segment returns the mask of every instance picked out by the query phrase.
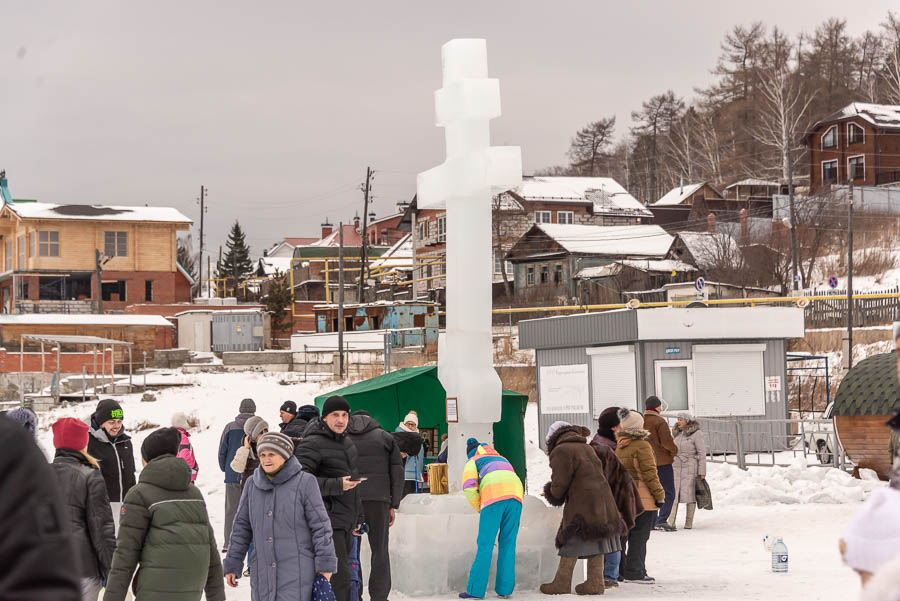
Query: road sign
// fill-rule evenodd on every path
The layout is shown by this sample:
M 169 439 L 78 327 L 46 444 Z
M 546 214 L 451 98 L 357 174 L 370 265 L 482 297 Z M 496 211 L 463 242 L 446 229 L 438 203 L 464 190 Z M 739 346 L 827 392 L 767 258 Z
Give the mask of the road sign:
M 702 277 L 698 277 L 695 282 L 695 286 L 698 291 L 702 291 L 705 285 L 705 279 Z
M 837 288 L 838 284 L 838 280 L 836 276 L 831 276 L 828 281 L 828 283 L 829 287 L 833 289 Z

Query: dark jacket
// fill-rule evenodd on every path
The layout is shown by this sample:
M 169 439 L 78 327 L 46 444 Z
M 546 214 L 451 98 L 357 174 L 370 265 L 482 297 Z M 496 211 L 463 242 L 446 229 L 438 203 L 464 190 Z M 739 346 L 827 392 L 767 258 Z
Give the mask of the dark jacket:
M 100 462 L 100 470 L 106 485 L 109 501 L 115 503 L 121 502 L 126 494 L 136 484 L 134 453 L 131 439 L 123 427 L 114 440 L 110 440 L 105 430 L 100 427 L 92 416 L 90 426 L 90 435 L 88 445 L 88 453 Z
M 243 560 L 251 541 L 255 541 L 254 550 L 250 557 L 251 600 L 255 601 L 296 600 L 309 600 L 312 595 L 312 587 L 317 572 L 337 572 L 337 560 L 334 549 L 331 525 L 315 478 L 302 470 L 296 458 L 291 457 L 271 480 L 259 469 L 255 471 L 242 494 L 224 564 L 225 572 L 239 575 L 243 568 Z
M 674 459 L 678 452 L 678 449 L 674 440 L 669 426 L 665 419 L 660 416 L 659 412 L 653 409 L 646 409 L 644 416 L 644 429 L 650 433 L 649 441 L 653 449 L 655 458 L 656 465 L 673 465 Z
M 608 439 L 597 434 L 593 439 L 590 444 L 603 464 L 606 478 L 616 503 L 617 508 L 629 531 L 634 527 L 635 519 L 645 510 L 640 500 L 637 486 L 628 471 L 619 459 L 614 450 L 610 447 Z
M 52 469 L 35 443 L 33 436 L 19 424 L 0 415 L 0 438 L 3 442 L 4 452 L 0 454 L 0 486 L 4 491 L 0 498 L 0 599 L 14 599 L 18 601 L 81 601 L 79 564 L 69 531 L 69 522 Z
M 80 558 L 81 568 L 79 575 L 83 578 L 105 578 L 109 571 L 116 545 L 114 523 L 105 484 L 99 470 L 91 465 L 81 452 L 68 449 L 57 449 L 52 465 L 59 485 L 60 492 L 68 509 L 68 518 L 71 532 L 76 549 L 76 557 Z
M 353 530 L 364 521 L 358 487 L 347 491 L 343 490 L 343 476 L 359 477 L 357 449 L 346 434 L 336 434 L 319 418 L 310 422 L 303 439 L 296 453 L 303 470 L 316 476 L 326 508 L 334 530 Z
M 615 452 L 617 445 L 615 438 L 615 433 L 611 430 L 602 430 L 604 431 L 598 430 L 591 442 L 592 445 L 596 444 L 604 446 Z
M 234 420 L 225 426 L 221 435 L 218 454 L 218 459 L 220 468 L 225 474 L 225 483 L 241 483 L 241 474 L 231 469 L 230 464 L 233 459 L 237 449 L 243 445 L 244 433 L 244 423 L 254 414 L 248 413 L 239 413 Z
M 575 538 L 590 541 L 627 534 L 628 530 L 617 508 L 612 492 L 604 474 L 604 467 L 594 449 L 585 442 L 590 431 L 580 426 L 567 426 L 557 430 L 547 442 L 551 471 L 551 481 L 545 485 L 544 496 L 551 505 L 558 506 L 564 505 L 563 516 L 555 541 L 557 548 L 561 548 Z
M 350 438 L 356 447 L 358 454 L 358 470 L 360 475 L 369 479 L 358 486 L 361 501 L 379 501 L 389 503 L 392 508 L 398 508 L 401 500 L 404 486 L 404 466 L 400 451 L 392 435 L 384 430 L 374 418 L 364 414 L 356 414 L 351 416 L 348 430 Z
M 221 561 L 202 494 L 191 482 L 189 467 L 183 460 L 172 455 L 163 455 L 150 461 L 141 472 L 140 481 L 126 496 L 122 511 L 116 551 L 108 580 L 104 601 L 123 601 L 135 569 L 139 565 L 136 599 L 164 599 L 168 601 L 199 601 L 203 592 L 210 601 L 225 601 Z
M 309 420 L 299 416 L 297 416 L 287 423 L 283 423 L 279 425 L 282 433 L 290 437 L 295 442 L 295 447 L 303 437 L 305 431 L 309 424 Z

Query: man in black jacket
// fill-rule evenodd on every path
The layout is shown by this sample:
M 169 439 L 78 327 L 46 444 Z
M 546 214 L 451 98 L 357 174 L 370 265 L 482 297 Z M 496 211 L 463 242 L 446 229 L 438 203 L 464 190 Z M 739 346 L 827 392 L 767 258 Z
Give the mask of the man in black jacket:
M 358 452 L 358 469 L 361 477 L 368 478 L 359 487 L 359 493 L 369 529 L 368 534 L 372 555 L 369 583 L 370 601 L 387 601 L 391 588 L 391 577 L 389 551 L 389 527 L 394 523 L 395 513 L 403 496 L 404 478 L 404 466 L 400 451 L 392 435 L 384 430 L 367 412 L 361 410 L 351 415 L 348 433 Z
M 0 416 L 0 438 L 3 442 L 4 452 L 0 454 L 0 487 L 4 492 L 0 497 L 0 598 L 21 601 L 81 601 L 80 574 L 80 557 L 76 554 L 68 529 L 69 516 L 65 512 L 53 471 L 34 441 L 33 437 L 23 427 L 4 416 Z
M 311 421 L 319 417 L 319 409 L 314 405 L 304 405 L 296 410 L 296 416 L 288 422 L 280 424 L 281 432 L 291 438 L 297 450 L 299 443 L 302 439 L 305 431 Z
M 357 467 L 358 451 L 345 432 L 348 428 L 350 405 L 343 397 L 333 396 L 326 400 L 323 406 L 322 417 L 311 422 L 306 430 L 297 455 L 303 469 L 317 478 L 325 506 L 332 524 L 334 546 L 338 561 L 338 571 L 332 576 L 331 583 L 337 601 L 350 601 L 350 574 L 349 555 L 353 535 L 359 536 L 359 530 L 364 521 L 361 503 L 356 488 L 360 483 Z
M 101 473 L 105 481 L 117 532 L 121 506 L 125 495 L 136 482 L 133 446 L 130 436 L 126 434 L 123 424 L 124 413 L 119 403 L 111 399 L 104 399 L 99 402 L 95 411 L 91 418 L 88 452 L 99 461 Z

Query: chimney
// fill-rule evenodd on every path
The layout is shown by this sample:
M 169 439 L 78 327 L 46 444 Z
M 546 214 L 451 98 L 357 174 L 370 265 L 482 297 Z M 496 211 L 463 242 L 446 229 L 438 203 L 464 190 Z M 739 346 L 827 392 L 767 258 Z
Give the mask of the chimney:
M 358 213 L 359 212 L 357 212 L 354 217 L 353 224 L 354 222 L 354 227 L 358 232 L 360 229 L 360 217 Z
M 740 221 L 741 235 L 741 239 L 742 243 L 746 243 L 748 238 L 747 210 L 745 208 L 740 210 L 739 215 Z
M 330 235 L 333 231 L 333 223 L 332 225 L 326 216 L 326 220 L 321 225 L 321 237 L 324 238 Z
M 268 255 L 268 249 L 264 249 L 263 252 L 263 257 L 267 257 Z
M 709 213 L 707 217 L 707 228 L 709 233 L 716 233 L 716 217 L 714 213 Z

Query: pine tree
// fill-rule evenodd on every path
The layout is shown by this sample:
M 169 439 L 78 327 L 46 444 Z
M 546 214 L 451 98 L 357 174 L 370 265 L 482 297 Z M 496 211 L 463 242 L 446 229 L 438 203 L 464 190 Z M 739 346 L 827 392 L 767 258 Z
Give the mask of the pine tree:
M 250 259 L 250 251 L 245 240 L 245 235 L 237 220 L 232 227 L 226 242 L 226 252 L 218 266 L 219 277 L 233 280 L 233 288 L 235 298 L 240 283 L 252 269 L 252 263 Z
M 275 275 L 266 283 L 266 308 L 271 314 L 271 333 L 273 342 L 289 322 L 288 310 L 292 300 L 290 287 L 287 274 L 276 271 Z

